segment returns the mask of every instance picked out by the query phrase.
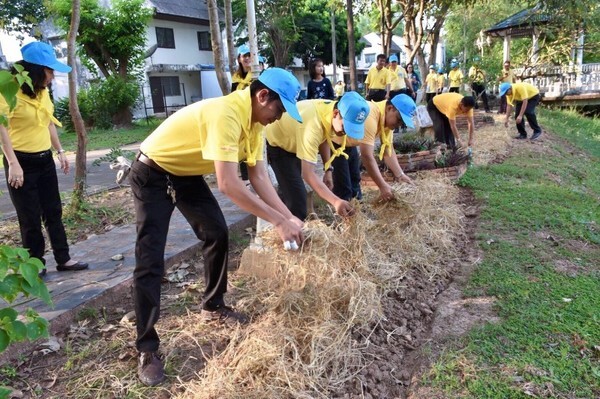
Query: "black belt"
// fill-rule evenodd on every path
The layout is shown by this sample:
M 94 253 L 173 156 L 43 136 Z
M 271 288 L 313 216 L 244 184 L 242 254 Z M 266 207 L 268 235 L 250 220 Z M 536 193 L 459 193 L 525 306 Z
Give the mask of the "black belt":
M 142 163 L 159 172 L 165 174 L 169 174 L 169 172 L 168 172 L 160 166 L 154 161 L 143 153 L 139 152 L 136 159 Z
M 15 150 L 14 151 L 14 152 L 17 157 L 26 158 L 31 158 L 35 159 L 42 158 L 50 156 L 52 156 L 52 153 L 50 149 L 44 151 L 31 153 L 27 152 L 23 152 Z

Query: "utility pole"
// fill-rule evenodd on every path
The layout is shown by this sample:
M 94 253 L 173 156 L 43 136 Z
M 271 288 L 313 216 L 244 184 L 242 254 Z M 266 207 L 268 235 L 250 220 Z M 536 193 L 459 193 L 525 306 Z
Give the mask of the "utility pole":
M 336 84 L 338 79 L 337 76 L 337 62 L 336 45 L 336 41 L 335 18 L 335 6 L 332 6 L 331 15 L 331 29 L 332 51 L 333 74 L 333 84 Z

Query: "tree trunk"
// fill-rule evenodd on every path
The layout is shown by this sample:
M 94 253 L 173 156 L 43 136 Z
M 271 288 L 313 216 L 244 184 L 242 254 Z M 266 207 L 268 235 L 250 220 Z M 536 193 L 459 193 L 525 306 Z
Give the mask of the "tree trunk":
M 87 140 L 87 134 L 83 120 L 78 106 L 77 87 L 76 48 L 76 39 L 80 21 L 80 0 L 72 0 L 72 10 L 71 23 L 67 41 L 68 58 L 68 62 L 72 67 L 72 71 L 68 74 L 69 94 L 69 108 L 71 116 L 77 136 L 77 147 L 75 171 L 75 180 L 73 194 L 72 206 L 78 209 L 84 198 L 86 182 Z
M 236 56 L 237 52 L 234 46 L 233 29 L 232 4 L 232 0 L 224 0 L 225 15 L 226 21 L 226 27 L 227 49 L 229 70 L 232 75 L 237 67 Z
M 218 81 L 223 94 L 224 96 L 230 92 L 230 84 L 226 74 L 223 53 L 220 31 L 218 13 L 218 9 L 216 0 L 207 0 L 207 6 L 209 14 L 209 18 L 212 48 L 215 65 L 215 69 Z
M 347 35 L 349 60 L 350 78 L 350 84 L 351 90 L 357 91 L 357 78 L 356 63 L 355 38 L 353 15 L 352 0 L 346 0 L 347 22 Z

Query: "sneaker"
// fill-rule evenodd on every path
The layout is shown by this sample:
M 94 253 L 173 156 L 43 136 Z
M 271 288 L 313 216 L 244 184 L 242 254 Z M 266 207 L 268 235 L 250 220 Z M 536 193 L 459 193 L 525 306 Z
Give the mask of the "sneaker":
M 141 352 L 139 357 L 138 370 L 138 377 L 143 384 L 147 386 L 155 386 L 162 382 L 165 379 L 163 363 L 155 352 Z
M 247 324 L 249 320 L 247 316 L 241 313 L 236 311 L 232 308 L 228 306 L 222 306 L 214 310 L 203 309 L 201 312 L 201 316 L 204 321 L 210 323 L 227 324 L 225 325 L 233 326 L 237 324 Z
M 517 135 L 519 136 L 515 136 L 514 138 L 520 140 L 526 139 L 528 137 L 525 135 Z
M 531 138 L 532 141 L 537 139 L 542 135 L 542 131 L 537 131 L 539 132 L 534 133 L 532 137 Z

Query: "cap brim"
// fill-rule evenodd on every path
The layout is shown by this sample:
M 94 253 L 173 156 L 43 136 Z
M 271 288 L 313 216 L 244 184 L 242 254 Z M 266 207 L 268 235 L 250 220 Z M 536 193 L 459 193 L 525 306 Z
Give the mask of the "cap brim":
M 500 89 L 499 94 L 500 96 L 504 96 L 508 90 L 508 88 L 505 89 L 501 90 Z
M 69 73 L 72 71 L 72 67 L 71 67 L 58 61 L 50 65 L 47 65 L 47 67 L 56 71 L 64 73 Z
M 291 102 L 292 101 L 287 100 L 281 96 L 280 97 L 281 101 L 287 113 L 294 119 L 300 123 L 302 123 L 303 122 L 298 110 L 296 104 Z
M 364 123 L 354 123 L 347 120 L 343 120 L 344 131 L 348 137 L 349 137 L 356 140 L 360 140 L 364 138 Z
M 405 125 L 410 128 L 414 128 L 415 127 L 414 124 L 412 117 L 401 112 L 399 112 Z

